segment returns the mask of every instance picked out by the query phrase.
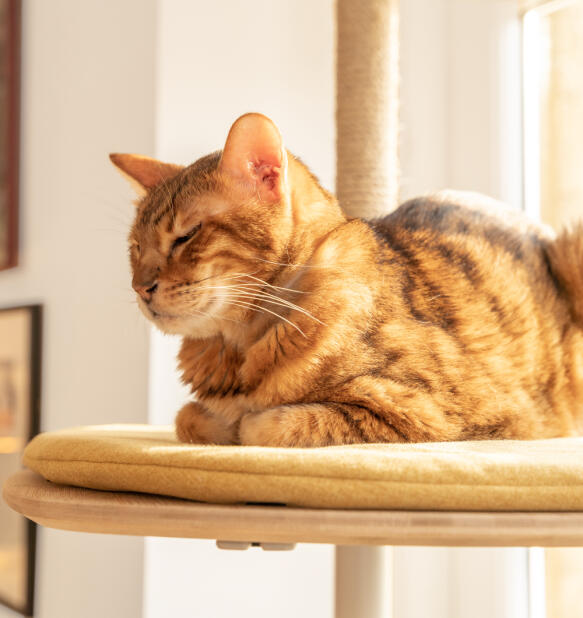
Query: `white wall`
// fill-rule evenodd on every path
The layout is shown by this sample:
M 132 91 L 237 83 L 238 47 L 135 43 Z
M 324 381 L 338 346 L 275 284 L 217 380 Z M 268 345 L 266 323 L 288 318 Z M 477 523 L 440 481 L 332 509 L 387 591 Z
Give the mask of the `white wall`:
M 196 0 L 32 0 L 24 3 L 21 267 L 0 274 L 0 305 L 41 302 L 45 305 L 43 430 L 78 424 L 147 420 L 148 331 L 131 298 L 125 246 L 131 193 L 112 171 L 104 155 L 111 150 L 136 151 L 186 163 L 222 145 L 231 121 L 246 111 L 262 111 L 276 119 L 290 148 L 302 156 L 328 187 L 334 188 L 334 41 L 332 0 L 285 2 L 221 0 L 211 3 Z M 502 61 L 504 45 L 512 47 L 516 34 L 506 18 L 514 3 L 501 0 L 473 0 L 471 13 L 465 0 L 408 0 L 402 3 L 402 141 L 403 197 L 444 186 L 478 189 L 518 204 L 520 200 L 517 111 L 512 67 Z M 301 546 L 291 553 L 267 554 L 255 549 L 241 554 L 218 551 L 207 541 L 146 539 L 143 613 L 147 618 L 193 616 L 332 616 L 333 556 L 330 546 Z M 138 617 L 142 615 L 142 540 L 40 530 L 37 613 L 42 618 Z M 395 618 L 424 615 L 461 618 L 478 607 L 487 615 L 522 616 L 523 600 L 512 596 L 524 574 L 522 550 L 396 550 Z M 184 396 L 173 373 L 175 341 L 153 336 L 149 417 L 152 422 L 169 423 Z M 427 587 L 410 586 L 423 573 Z M 474 586 L 484 576 L 490 576 L 489 586 Z M 502 71 L 503 82 L 496 81 L 495 65 Z
M 213 3 L 188 0 L 164 0 L 159 3 L 158 60 L 157 157 L 185 164 L 223 146 L 230 124 L 242 113 L 257 110 L 273 118 L 279 126 L 288 147 L 302 157 L 328 188 L 333 188 L 335 164 L 334 99 L 334 20 L 332 0 L 281 2 L 258 0 L 251 5 L 235 0 L 219 0 Z M 144 616 L 151 618 L 194 616 L 220 618 L 233 616 L 326 617 L 333 614 L 333 547 L 303 544 L 292 551 L 272 554 L 253 549 L 242 553 L 217 550 L 212 541 L 146 539 Z M 179 386 L 174 372 L 176 341 L 153 334 L 150 397 L 150 420 L 157 423 L 170 423 L 186 393 Z
M 505 0 L 408 0 L 400 5 L 401 51 L 400 117 L 401 127 L 400 152 L 402 199 L 441 188 L 480 191 L 520 208 L 522 204 L 522 147 L 520 41 L 520 26 L 517 3 Z
M 0 274 L 0 305 L 40 302 L 44 307 L 42 429 L 52 430 L 67 426 L 115 422 L 144 422 L 147 417 L 148 330 L 140 319 L 130 293 L 125 238 L 131 214 L 130 192 L 108 163 L 107 152 L 123 149 L 152 153 L 154 130 L 154 82 L 155 0 L 50 0 L 31 0 L 23 3 L 22 120 L 20 267 Z M 40 618 L 138 618 L 141 614 L 143 540 L 134 538 L 89 535 L 40 529 L 38 546 L 36 613 Z M 0 616 L 10 614 L 0 608 Z

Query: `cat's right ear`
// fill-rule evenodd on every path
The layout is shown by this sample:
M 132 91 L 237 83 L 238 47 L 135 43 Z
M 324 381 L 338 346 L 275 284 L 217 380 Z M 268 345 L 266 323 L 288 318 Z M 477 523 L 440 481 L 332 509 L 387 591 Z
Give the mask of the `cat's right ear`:
M 287 158 L 281 135 L 275 124 L 266 116 L 256 113 L 250 113 L 242 116 L 232 125 L 219 163 L 220 172 L 235 181 L 235 185 L 244 197 L 259 197 L 262 202 L 270 204 L 280 201 L 287 192 Z
M 148 191 L 177 174 L 183 169 L 183 166 L 162 162 L 146 156 L 133 154 L 125 154 L 113 153 L 108 156 L 112 162 L 129 182 L 140 196 L 145 195 Z

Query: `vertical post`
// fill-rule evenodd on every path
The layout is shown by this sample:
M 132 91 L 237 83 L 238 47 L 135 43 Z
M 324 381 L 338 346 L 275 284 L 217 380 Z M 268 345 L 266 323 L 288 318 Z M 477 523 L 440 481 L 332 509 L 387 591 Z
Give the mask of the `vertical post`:
M 348 215 L 369 218 L 385 215 L 397 206 L 398 196 L 398 0 L 336 0 L 337 35 L 336 86 L 337 163 L 336 192 L 342 207 Z M 390 548 L 366 546 L 337 546 L 336 551 L 336 618 L 388 618 L 392 615 L 391 568 L 392 553 Z
M 391 548 L 372 546 L 337 546 L 335 558 L 336 563 L 335 570 L 336 580 L 335 603 L 335 618 L 388 618 L 392 617 Z
M 348 215 L 369 218 L 389 213 L 398 203 L 398 0 L 337 0 L 337 104 L 336 111 L 337 133 L 337 167 L 336 192 L 342 207 Z

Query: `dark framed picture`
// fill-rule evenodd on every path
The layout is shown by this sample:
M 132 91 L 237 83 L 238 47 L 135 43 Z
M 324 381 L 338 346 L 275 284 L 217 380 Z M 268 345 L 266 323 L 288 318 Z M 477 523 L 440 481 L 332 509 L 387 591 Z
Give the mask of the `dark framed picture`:
M 0 270 L 17 265 L 18 235 L 18 186 L 20 82 L 20 58 L 21 0 L 0 0 Z
M 41 326 L 42 312 L 40 305 L 0 309 L 0 487 L 9 476 L 21 469 L 21 457 L 24 446 L 39 431 L 41 349 Z M 36 529 L 34 524 L 10 509 L 4 502 L 0 500 L 0 602 L 26 616 L 32 616 L 35 564 L 35 545 Z

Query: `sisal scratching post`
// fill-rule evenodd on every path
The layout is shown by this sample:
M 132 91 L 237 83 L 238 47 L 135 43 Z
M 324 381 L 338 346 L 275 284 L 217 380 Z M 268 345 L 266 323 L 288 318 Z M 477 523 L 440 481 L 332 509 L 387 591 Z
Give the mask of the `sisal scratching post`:
M 383 215 L 395 208 L 398 201 L 398 165 L 397 161 L 398 121 L 398 0 L 337 0 L 336 16 L 337 20 L 337 96 L 336 111 L 337 133 L 337 164 L 336 191 L 341 205 L 348 215 L 369 218 Z
M 398 0 L 337 0 L 336 10 L 337 30 L 336 89 L 337 168 L 336 191 L 341 206 L 348 215 L 369 218 L 381 216 L 393 210 L 398 202 Z M 344 546 L 338 545 L 335 554 L 335 618 L 351 618 L 360 615 L 370 618 L 389 618 L 392 613 L 391 575 L 392 555 L 389 548 L 366 546 Z

